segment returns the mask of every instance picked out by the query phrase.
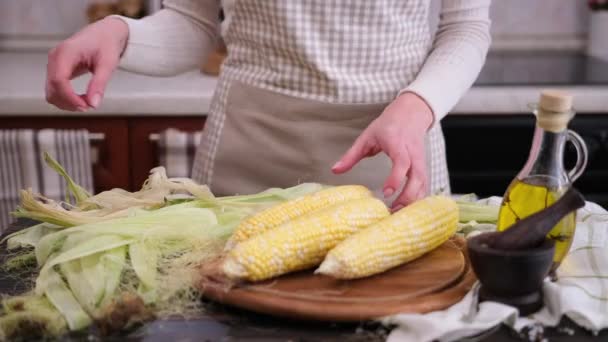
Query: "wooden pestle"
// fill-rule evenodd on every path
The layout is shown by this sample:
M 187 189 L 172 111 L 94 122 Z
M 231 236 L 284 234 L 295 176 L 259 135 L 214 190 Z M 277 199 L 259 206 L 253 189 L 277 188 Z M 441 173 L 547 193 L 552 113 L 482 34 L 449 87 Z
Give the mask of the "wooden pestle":
M 557 225 L 562 218 L 585 205 L 585 199 L 575 188 L 571 187 L 567 192 L 552 205 L 517 222 L 503 232 L 493 232 L 484 239 L 489 246 L 497 249 L 508 250 L 513 250 L 528 249 L 537 247 L 545 240 L 547 235 L 553 227 Z

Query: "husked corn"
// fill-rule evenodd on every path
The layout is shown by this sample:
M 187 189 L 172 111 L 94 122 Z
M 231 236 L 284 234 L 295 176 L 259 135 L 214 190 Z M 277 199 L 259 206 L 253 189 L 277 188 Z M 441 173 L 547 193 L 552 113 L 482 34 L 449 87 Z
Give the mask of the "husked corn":
M 459 210 L 455 201 L 445 196 L 431 196 L 415 202 L 384 219 L 375 223 L 344 240 L 329 252 L 316 272 L 341 279 L 351 279 L 364 277 L 383 272 L 389 269 L 415 259 L 436 248 L 445 242 L 456 232 L 459 214 Z
M 287 201 L 264 210 L 244 220 L 237 228 L 227 243 L 227 250 L 233 248 L 236 244 L 268 230 L 279 226 L 284 223 L 293 219 L 339 203 L 372 196 L 372 192 L 364 186 L 356 185 L 333 186 L 292 200 Z
M 224 272 L 228 277 L 240 280 L 257 281 L 271 278 L 283 274 L 312 267 L 319 264 L 323 259 L 328 251 L 345 238 L 361 229 L 390 215 L 389 210 L 383 202 L 373 197 L 369 197 L 338 204 L 309 215 L 288 222 L 274 229 L 270 230 L 239 243 L 228 253 L 222 266 Z

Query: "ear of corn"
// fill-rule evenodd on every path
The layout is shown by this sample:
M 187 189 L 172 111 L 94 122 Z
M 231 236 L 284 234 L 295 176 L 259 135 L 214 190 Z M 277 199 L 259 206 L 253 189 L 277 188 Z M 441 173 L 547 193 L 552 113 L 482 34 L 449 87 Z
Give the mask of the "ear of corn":
M 364 186 L 356 185 L 346 185 L 327 188 L 298 198 L 281 203 L 260 212 L 246 219 L 239 225 L 227 244 L 227 250 L 231 249 L 238 243 L 260 234 L 270 229 L 277 227 L 286 222 L 336 204 L 348 201 L 372 196 L 371 191 Z
M 228 254 L 223 264 L 223 271 L 228 277 L 239 280 L 257 281 L 271 278 L 283 274 L 312 267 L 319 264 L 330 249 L 350 235 L 375 222 L 390 215 L 389 211 L 383 202 L 373 197 L 368 197 L 339 204 L 310 215 L 288 222 L 278 227 L 251 238 L 236 245 Z
M 383 272 L 389 269 L 413 260 L 438 247 L 446 241 L 456 232 L 459 212 L 456 202 L 446 196 L 433 196 L 418 201 L 404 208 L 390 216 L 347 238 L 328 253 L 325 259 L 316 272 L 341 279 L 351 279 L 364 277 Z

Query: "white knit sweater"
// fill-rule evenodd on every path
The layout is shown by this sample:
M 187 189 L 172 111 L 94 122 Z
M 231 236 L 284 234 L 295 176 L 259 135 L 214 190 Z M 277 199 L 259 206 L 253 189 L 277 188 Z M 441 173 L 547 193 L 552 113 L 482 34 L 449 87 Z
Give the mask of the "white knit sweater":
M 435 120 L 439 120 L 445 116 L 471 86 L 478 75 L 484 62 L 491 41 L 489 31 L 490 22 L 489 17 L 490 0 L 442 0 L 440 19 L 432 48 L 416 77 L 403 91 L 411 91 L 422 97 L 430 106 L 435 116 Z M 220 30 L 218 15 L 220 3 L 216 0 L 164 0 L 165 9 L 153 15 L 140 20 L 135 20 L 121 17 L 129 25 L 129 40 L 121 61 L 121 67 L 127 70 L 150 75 L 163 76 L 174 75 L 199 66 L 205 55 L 213 50 L 215 40 Z M 230 22 L 231 1 L 224 1 L 224 9 L 227 18 L 225 24 Z

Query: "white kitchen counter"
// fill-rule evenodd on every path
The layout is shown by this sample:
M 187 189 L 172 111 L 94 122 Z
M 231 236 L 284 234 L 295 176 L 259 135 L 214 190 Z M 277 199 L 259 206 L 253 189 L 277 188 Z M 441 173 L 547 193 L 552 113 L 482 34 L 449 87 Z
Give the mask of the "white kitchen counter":
M 565 90 L 572 94 L 574 99 L 573 106 L 577 113 L 583 113 L 604 114 L 608 113 L 608 86 L 553 86 L 549 87 L 531 86 L 473 86 L 454 108 L 450 115 L 455 114 L 513 114 L 526 114 L 531 113 L 527 105 L 537 102 L 540 94 L 541 90 L 548 88 Z
M 96 110 L 90 110 L 86 115 L 180 115 L 185 116 L 192 115 L 197 116 L 206 115 L 216 83 L 216 78 L 205 75 L 198 71 L 194 70 L 175 77 L 150 77 L 117 70 L 113 75 L 107 88 L 101 106 Z M 15 114 L 44 115 L 80 116 L 84 113 L 63 111 L 47 103 L 44 92 L 46 75 L 47 56 L 43 53 L 0 53 L 0 115 L 6 116 Z M 79 93 L 85 92 L 90 75 L 85 75 L 73 81 L 74 89 Z
M 168 115 L 195 116 L 206 115 L 216 83 L 216 78 L 204 75 L 198 71 L 192 71 L 175 77 L 159 78 L 138 75 L 119 70 L 114 74 L 106 91 L 104 100 L 99 109 L 90 111 L 87 115 Z M 46 53 L 0 53 L 0 115 L 45 115 L 80 116 L 84 113 L 62 111 L 46 103 L 44 93 L 44 83 L 46 75 Z M 470 89 L 453 110 L 452 114 L 495 114 L 530 113 L 526 105 L 537 100 L 542 87 L 530 86 L 475 86 Z M 575 96 L 574 104 L 578 113 L 608 113 L 608 86 L 578 86 L 574 87 L 554 87 L 568 90 Z M 89 76 L 84 76 L 74 80 L 74 88 L 79 92 L 84 92 Z

